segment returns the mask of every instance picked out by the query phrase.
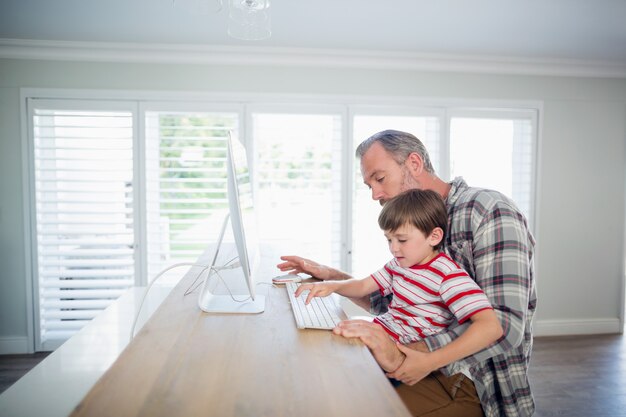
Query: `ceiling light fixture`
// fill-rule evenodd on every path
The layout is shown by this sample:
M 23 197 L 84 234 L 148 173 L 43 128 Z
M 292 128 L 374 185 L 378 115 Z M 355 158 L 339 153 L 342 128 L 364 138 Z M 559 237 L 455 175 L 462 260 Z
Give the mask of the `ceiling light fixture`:
M 231 37 L 242 40 L 250 41 L 268 39 L 271 35 L 271 22 L 269 10 L 270 6 L 270 0 L 229 0 L 228 33 Z
M 271 37 L 270 0 L 170 0 L 175 7 L 177 3 L 181 4 L 183 9 L 187 9 L 194 13 L 206 14 L 211 12 L 218 13 L 224 8 L 224 2 L 228 1 L 228 21 L 227 34 L 238 40 L 253 41 L 266 39 Z

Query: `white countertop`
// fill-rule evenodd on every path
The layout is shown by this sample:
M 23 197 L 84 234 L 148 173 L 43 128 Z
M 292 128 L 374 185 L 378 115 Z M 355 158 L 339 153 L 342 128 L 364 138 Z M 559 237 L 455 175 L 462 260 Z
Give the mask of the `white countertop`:
M 81 330 L 0 395 L 0 417 L 64 417 L 68 416 L 129 343 L 132 324 L 146 287 L 133 287 L 95 318 Z M 172 284 L 157 284 L 153 285 L 142 307 L 135 331 L 135 335 L 173 288 Z

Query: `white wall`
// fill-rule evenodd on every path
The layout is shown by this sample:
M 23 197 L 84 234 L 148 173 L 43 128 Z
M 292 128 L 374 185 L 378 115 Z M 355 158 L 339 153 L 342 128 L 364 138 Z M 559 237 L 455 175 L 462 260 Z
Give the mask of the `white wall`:
M 543 109 L 539 122 L 541 129 L 537 236 L 538 246 L 536 267 L 539 299 L 536 334 L 621 332 L 626 186 L 626 80 L 544 76 L 489 75 L 421 72 L 406 70 L 390 70 L 292 67 L 98 63 L 23 60 L 0 60 L 0 353 L 23 352 L 31 348 L 27 342 L 29 321 L 26 304 L 27 276 L 25 245 L 26 213 L 22 197 L 23 172 L 20 121 L 20 88 L 102 89 L 305 94 L 503 100 L 527 100 L 543 102 Z

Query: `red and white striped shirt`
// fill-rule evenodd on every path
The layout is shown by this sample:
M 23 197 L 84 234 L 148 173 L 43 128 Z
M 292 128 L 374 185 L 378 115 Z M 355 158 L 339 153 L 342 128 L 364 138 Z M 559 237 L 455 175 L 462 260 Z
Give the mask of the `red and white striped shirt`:
M 455 319 L 461 324 L 477 312 L 492 308 L 487 298 L 475 281 L 470 278 L 468 274 L 444 253 L 440 253 L 428 263 L 407 268 L 401 267 L 395 259 L 386 264 L 383 268 L 372 275 L 383 296 L 393 293 L 393 298 L 387 312 L 377 317 L 374 321 L 378 323 L 396 340 L 404 344 L 415 342 L 440 332 L 447 328 Z

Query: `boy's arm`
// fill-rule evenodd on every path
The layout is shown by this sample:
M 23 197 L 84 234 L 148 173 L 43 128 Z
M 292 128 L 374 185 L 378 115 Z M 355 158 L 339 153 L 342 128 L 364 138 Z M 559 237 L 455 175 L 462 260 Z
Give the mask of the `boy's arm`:
M 372 277 L 373 276 L 369 276 L 361 279 L 353 279 L 337 282 L 338 286 L 335 292 L 343 296 L 351 298 L 363 297 L 375 291 L 379 290 L 378 284 L 376 282 Z
M 334 292 L 343 296 L 350 297 L 361 297 L 370 293 L 378 289 L 378 286 L 373 278 L 370 276 L 362 279 L 352 279 L 340 281 L 329 281 L 318 283 L 309 283 L 301 284 L 295 293 L 296 298 L 306 290 L 310 291 L 305 302 L 307 305 L 313 297 L 324 297 Z
M 352 278 L 350 275 L 344 272 L 318 263 L 314 261 L 297 256 L 281 256 L 282 263 L 278 264 L 277 266 L 281 271 L 291 273 L 305 273 L 322 280 L 347 280 Z M 369 312 L 371 303 L 370 298 L 370 294 L 357 297 L 351 297 L 351 301 L 365 310 Z M 374 291 L 374 294 L 379 294 L 379 291 Z
M 453 341 L 440 349 L 426 353 L 416 351 L 408 347 L 398 344 L 398 349 L 405 354 L 406 358 L 400 367 L 388 375 L 405 383 L 411 385 L 417 382 L 433 371 L 483 350 L 502 337 L 503 331 L 499 321 L 493 309 L 479 311 L 470 317 L 471 323 L 465 332 Z
M 529 235 L 524 220 L 518 212 L 501 203 L 483 222 L 474 235 L 472 256 L 475 281 L 485 293 L 492 305 L 505 333 L 498 343 L 467 358 L 463 361 L 465 365 L 471 366 L 519 346 L 524 340 L 529 310 L 534 300 L 530 299 L 534 291 L 533 266 L 531 261 L 534 241 Z M 461 325 L 457 323 L 439 334 L 423 339 L 430 351 L 439 349 L 459 337 L 468 327 L 467 322 Z
M 486 348 L 499 339 L 503 334 L 503 330 L 499 321 L 494 311 L 492 309 L 479 311 L 470 317 L 471 323 L 465 332 L 452 342 L 438 350 L 433 351 L 429 354 L 433 362 L 434 367 L 433 370 L 441 368 L 451 363 L 469 356 Z

